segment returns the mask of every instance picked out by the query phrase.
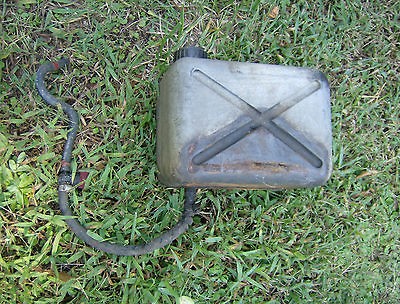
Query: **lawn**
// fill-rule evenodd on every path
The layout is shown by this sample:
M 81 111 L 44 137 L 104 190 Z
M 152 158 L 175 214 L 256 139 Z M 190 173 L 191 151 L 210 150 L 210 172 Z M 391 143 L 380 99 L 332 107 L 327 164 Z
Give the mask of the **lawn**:
M 112 1 L 32 0 L 1 1 L 0 8 L 0 303 L 400 303 L 400 227 L 399 222 L 400 136 L 400 3 L 395 0 L 296 1 L 232 0 Z M 155 152 L 156 107 L 159 80 L 173 59 L 173 52 L 187 44 L 203 46 L 214 59 L 302 66 L 319 69 L 326 74 L 331 86 L 333 141 L 333 173 L 326 185 L 317 188 L 279 191 L 202 190 L 197 194 L 201 210 L 188 231 L 167 247 L 139 257 L 117 257 L 90 248 L 72 234 L 63 220 L 57 204 L 57 172 L 68 127 L 62 111 L 46 106 L 34 88 L 35 72 L 41 63 L 63 57 L 72 58 L 69 69 L 52 75 L 47 82 L 51 92 L 74 106 L 80 115 L 81 125 L 74 151 L 73 169 L 83 168 L 90 173 L 84 192 L 72 195 L 74 211 L 96 237 L 122 243 L 145 242 L 175 223 L 183 210 L 183 190 L 165 188 L 158 182 Z

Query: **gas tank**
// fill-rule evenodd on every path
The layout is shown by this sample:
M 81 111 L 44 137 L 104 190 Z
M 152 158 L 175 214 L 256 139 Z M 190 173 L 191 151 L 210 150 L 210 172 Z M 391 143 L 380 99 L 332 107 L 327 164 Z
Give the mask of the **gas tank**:
M 332 139 L 329 84 L 323 73 L 312 69 L 296 67 L 254 63 L 214 60 L 198 57 L 206 57 L 199 49 L 195 48 L 181 54 L 164 75 L 160 83 L 160 95 L 157 106 L 157 161 L 160 181 L 168 186 L 175 187 L 263 189 L 279 189 L 317 186 L 326 182 L 332 172 Z

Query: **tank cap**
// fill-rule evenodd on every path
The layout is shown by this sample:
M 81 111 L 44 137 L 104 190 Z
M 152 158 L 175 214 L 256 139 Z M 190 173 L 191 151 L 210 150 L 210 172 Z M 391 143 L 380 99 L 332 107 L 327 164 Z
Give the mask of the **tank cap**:
M 189 46 L 190 47 L 186 47 L 182 48 L 175 52 L 174 57 L 174 62 L 182 58 L 187 57 L 198 58 L 202 58 L 207 59 L 208 57 L 206 51 L 202 48 L 201 47 Z

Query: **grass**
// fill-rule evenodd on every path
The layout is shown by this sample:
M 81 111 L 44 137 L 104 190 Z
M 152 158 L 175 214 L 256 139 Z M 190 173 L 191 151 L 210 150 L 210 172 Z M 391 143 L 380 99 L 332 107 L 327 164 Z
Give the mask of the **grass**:
M 108 1 L 32 0 L 2 1 L 0 8 L 0 281 L 0 303 L 396 303 L 400 302 L 399 179 L 399 141 L 400 7 L 398 1 L 262 1 L 147 1 Z M 79 111 L 82 123 L 74 154 L 77 161 L 73 166 L 89 170 L 88 190 L 73 197 L 76 214 L 97 237 L 117 241 L 145 241 L 175 223 L 182 209 L 183 191 L 163 188 L 158 182 L 155 161 L 155 107 L 160 76 L 168 67 L 174 51 L 184 45 L 195 43 L 205 47 L 212 58 L 314 67 L 324 72 L 331 82 L 334 168 L 331 180 L 324 187 L 276 192 L 260 191 L 202 190 L 198 197 L 202 211 L 189 231 L 168 247 L 138 258 L 110 256 L 87 247 L 67 229 L 56 203 L 56 175 L 62 144 L 67 132 L 64 116 L 59 111 L 46 107 L 34 89 L 34 73 L 41 63 L 67 56 L 72 58 L 72 66 L 68 72 L 53 75 L 49 83 L 53 93 L 62 96 Z M 279 14 L 272 16 L 273 7 L 279 7 Z

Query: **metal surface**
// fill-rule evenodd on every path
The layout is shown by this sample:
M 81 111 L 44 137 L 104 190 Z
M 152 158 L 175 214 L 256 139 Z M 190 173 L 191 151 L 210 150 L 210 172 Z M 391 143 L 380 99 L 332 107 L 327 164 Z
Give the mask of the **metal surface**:
M 322 184 L 329 178 L 331 171 L 331 126 L 328 82 L 322 73 L 310 69 L 261 64 L 230 62 L 193 58 L 182 58 L 173 64 L 161 82 L 161 89 L 157 112 L 157 156 L 161 182 L 171 186 L 250 188 L 260 188 L 275 189 L 316 186 Z

